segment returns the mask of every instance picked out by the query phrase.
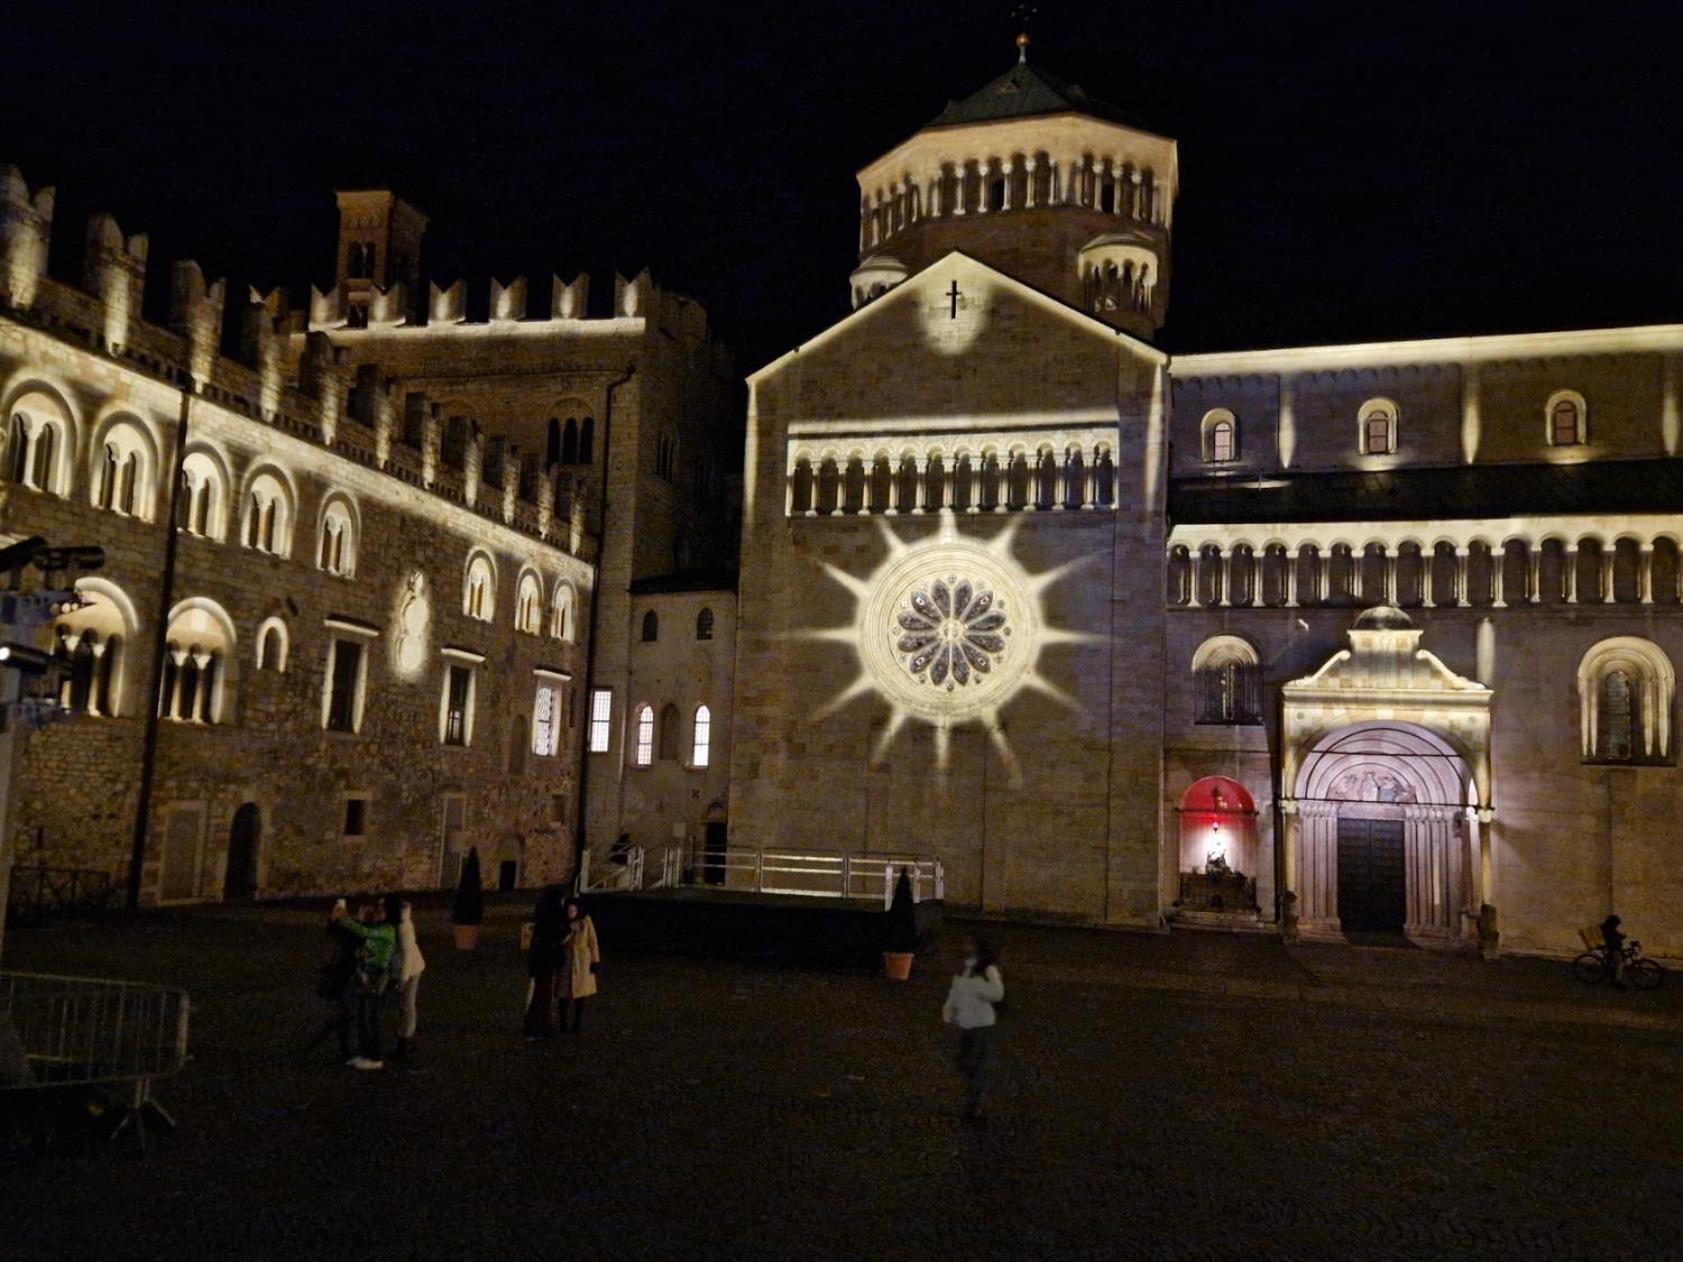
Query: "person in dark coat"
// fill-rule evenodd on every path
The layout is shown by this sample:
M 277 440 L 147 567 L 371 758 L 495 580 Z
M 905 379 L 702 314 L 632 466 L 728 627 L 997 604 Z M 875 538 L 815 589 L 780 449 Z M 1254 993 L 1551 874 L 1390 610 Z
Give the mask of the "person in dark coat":
M 531 944 L 528 957 L 529 982 L 523 1033 L 529 1041 L 554 1035 L 557 1028 L 557 1009 L 564 973 L 568 966 L 566 943 L 568 928 L 561 889 L 556 885 L 545 889 L 535 908 Z
M 1607 965 L 1613 986 L 1622 988 L 1624 984 L 1624 968 L 1625 964 L 1624 949 L 1627 936 L 1621 931 L 1620 926 L 1622 922 L 1619 916 L 1611 914 L 1602 922 L 1601 929 L 1605 945 Z
M 359 939 L 337 923 L 347 912 L 346 899 L 340 898 L 334 903 L 327 926 L 327 934 L 334 944 L 332 958 L 322 967 L 318 981 L 318 997 L 331 1003 L 334 1009 L 303 1050 L 302 1057 L 306 1059 L 323 1042 L 337 1033 L 341 1063 L 357 1055 L 352 1035 L 355 1027 L 357 1005 L 356 974 Z

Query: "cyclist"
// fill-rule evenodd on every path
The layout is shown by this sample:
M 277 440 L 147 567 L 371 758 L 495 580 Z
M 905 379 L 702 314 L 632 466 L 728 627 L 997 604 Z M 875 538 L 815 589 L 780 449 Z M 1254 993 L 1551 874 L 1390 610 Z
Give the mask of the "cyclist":
M 1627 936 L 1620 930 L 1621 918 L 1615 914 L 1610 914 L 1600 926 L 1604 940 L 1607 964 L 1611 972 L 1612 984 L 1618 988 L 1625 988 L 1624 973 L 1625 963 L 1624 946 Z

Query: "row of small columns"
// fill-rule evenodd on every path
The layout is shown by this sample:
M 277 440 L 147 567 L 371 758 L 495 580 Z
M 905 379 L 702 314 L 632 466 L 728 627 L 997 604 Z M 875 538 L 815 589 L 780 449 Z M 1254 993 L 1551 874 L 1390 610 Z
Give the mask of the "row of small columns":
M 939 481 L 930 479 L 931 458 L 911 456 L 896 468 L 880 460 L 867 467 L 859 460 L 850 461 L 844 473 L 828 460 L 815 471 L 808 460 L 800 459 L 786 481 L 786 516 L 814 516 L 851 513 L 920 514 L 956 505 L 962 462 L 968 465 L 962 472 L 967 493 L 966 512 L 1047 511 L 1088 510 L 1114 506 L 1113 469 L 1108 452 L 1101 452 L 1092 464 L 1072 458 L 1049 466 L 1044 462 L 1031 468 L 1024 463 L 1003 470 L 984 461 L 941 460 Z M 836 478 L 834 507 L 819 508 L 821 472 L 827 466 Z M 905 504 L 904 477 L 908 462 L 916 470 L 913 503 Z M 847 483 L 856 478 L 861 481 L 858 505 L 848 507 Z M 796 486 L 805 467 L 809 490 L 807 502 L 800 504 Z M 991 478 L 992 503 L 984 508 L 984 478 Z M 1026 493 L 1014 499 L 1013 486 L 1025 488 Z
M 1259 558 L 1248 549 L 1222 551 L 1217 545 L 1205 545 L 1195 557 L 1181 547 L 1171 554 L 1171 566 L 1178 562 L 1188 566 L 1182 588 L 1168 593 L 1172 604 L 1227 606 L 1234 604 L 1232 594 L 1244 579 L 1249 577 L 1247 606 L 1264 605 L 1261 564 L 1283 560 L 1284 598 L 1280 606 L 1323 605 L 1330 601 L 1331 557 L 1318 551 L 1288 553 L 1270 548 Z M 1576 548 L 1562 551 L 1562 604 L 1615 602 L 1614 567 L 1618 551 Z M 1352 553 L 1345 556 L 1353 582 L 1339 596 L 1372 604 L 1397 602 L 1397 570 L 1402 554 Z M 1490 566 L 1490 607 L 1540 603 L 1542 550 L 1527 548 L 1523 590 L 1507 591 L 1506 551 L 1488 550 L 1485 555 Z M 1437 600 L 1433 573 L 1439 553 L 1409 553 L 1421 569 L 1416 603 L 1426 607 L 1456 607 L 1472 605 L 1468 592 L 1468 571 L 1473 549 L 1462 546 L 1454 549 L 1455 567 L 1448 599 Z M 1633 603 L 1656 604 L 1654 580 L 1655 545 L 1648 544 L 1635 551 L 1637 595 Z M 1673 567 L 1663 603 L 1679 602 L 1677 552 L 1672 549 Z M 1380 560 L 1378 592 L 1364 581 L 1369 561 Z M 1594 571 L 1591 584 L 1582 591 L 1577 577 L 1587 558 Z M 1302 591 L 1301 572 L 1309 569 L 1309 590 Z
M 1040 205 L 1069 205 L 1101 210 L 1106 181 L 1113 181 L 1117 192 L 1111 212 L 1118 217 L 1141 219 L 1163 225 L 1164 183 L 1154 173 L 1130 167 L 1120 168 L 1107 159 L 1100 163 L 1089 157 L 1072 170 L 1067 164 L 1062 168 L 1066 176 L 1062 190 L 1059 185 L 1060 164 L 1049 159 L 1048 195 L 1043 204 L 1037 199 L 1036 157 L 1024 157 L 1024 208 L 1032 209 Z M 976 161 L 978 192 L 975 206 L 967 205 L 968 161 L 958 164 L 954 173 L 955 194 L 950 209 L 942 207 L 942 191 L 948 178 L 944 170 L 929 182 L 925 202 L 927 214 L 918 215 L 916 194 L 922 190 L 910 176 L 884 194 L 881 190 L 862 210 L 862 247 L 875 244 L 922 217 L 989 213 L 987 189 L 995 175 L 995 166 L 1004 182 L 1001 212 L 1013 209 L 1013 176 L 1019 168 L 1014 157 Z M 903 193 L 906 198 L 904 218 L 895 214 L 895 200 Z M 881 221 L 874 217 L 879 210 L 887 213 Z

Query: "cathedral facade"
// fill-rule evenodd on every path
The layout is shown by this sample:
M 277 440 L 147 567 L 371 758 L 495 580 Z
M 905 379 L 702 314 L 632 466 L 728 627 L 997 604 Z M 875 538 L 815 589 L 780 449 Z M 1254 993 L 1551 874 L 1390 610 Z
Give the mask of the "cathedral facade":
M 1135 925 L 1174 923 L 1553 952 L 1577 949 L 1576 929 L 1616 910 L 1653 950 L 1683 955 L 1683 879 L 1672 856 L 1683 788 L 1676 766 L 1674 664 L 1683 652 L 1678 382 L 1683 326 L 1171 356 L 1153 344 L 1166 314 L 1178 159 L 1175 144 L 1023 60 L 860 172 L 860 261 L 850 280 L 853 314 L 750 376 L 731 802 L 732 841 L 939 856 L 950 901 L 992 913 Z

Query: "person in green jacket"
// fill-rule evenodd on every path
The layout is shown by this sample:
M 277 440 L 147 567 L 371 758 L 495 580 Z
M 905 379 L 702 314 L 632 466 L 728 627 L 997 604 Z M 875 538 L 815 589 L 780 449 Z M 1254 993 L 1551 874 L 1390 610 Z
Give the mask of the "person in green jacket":
M 357 920 L 342 915 L 333 922 L 343 932 L 359 941 L 356 956 L 356 977 L 358 1053 L 347 1062 L 350 1067 L 361 1070 L 383 1069 L 381 1044 L 384 998 L 398 964 L 396 928 L 386 921 L 384 906 L 376 900 L 369 900 L 360 907 Z

